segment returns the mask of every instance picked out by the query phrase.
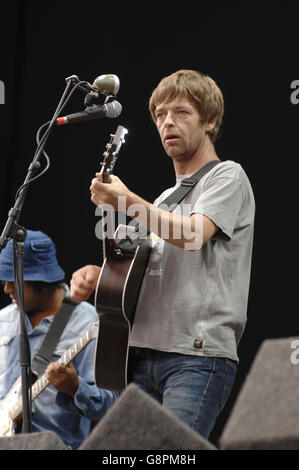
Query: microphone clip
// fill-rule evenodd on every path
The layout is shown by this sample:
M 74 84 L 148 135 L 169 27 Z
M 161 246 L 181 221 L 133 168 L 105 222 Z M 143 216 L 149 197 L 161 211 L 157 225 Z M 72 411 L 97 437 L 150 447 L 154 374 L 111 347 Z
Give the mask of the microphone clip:
M 98 90 L 89 83 L 85 81 L 80 81 L 79 77 L 76 75 L 72 75 L 69 77 L 65 78 L 66 83 L 67 82 L 71 81 L 73 85 L 77 85 L 77 89 L 78 88 L 86 93 L 88 93 L 93 92 L 98 94 Z

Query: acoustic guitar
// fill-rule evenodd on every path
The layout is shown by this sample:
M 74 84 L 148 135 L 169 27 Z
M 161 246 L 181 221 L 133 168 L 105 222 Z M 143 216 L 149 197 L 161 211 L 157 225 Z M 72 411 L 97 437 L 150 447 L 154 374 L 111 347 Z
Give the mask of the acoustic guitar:
M 120 392 L 127 386 L 129 379 L 129 340 L 135 312 L 144 274 L 147 266 L 152 244 L 149 239 L 140 239 L 134 227 L 123 225 L 119 225 L 113 237 L 108 237 L 105 228 L 104 217 L 102 217 L 103 227 L 103 255 L 104 259 L 95 294 L 95 307 L 99 316 L 99 331 L 97 339 L 95 362 L 95 382 L 98 387 L 114 391 Z M 111 136 L 111 142 L 107 144 L 101 171 L 101 180 L 108 184 L 121 146 L 128 130 L 119 125 L 115 134 Z

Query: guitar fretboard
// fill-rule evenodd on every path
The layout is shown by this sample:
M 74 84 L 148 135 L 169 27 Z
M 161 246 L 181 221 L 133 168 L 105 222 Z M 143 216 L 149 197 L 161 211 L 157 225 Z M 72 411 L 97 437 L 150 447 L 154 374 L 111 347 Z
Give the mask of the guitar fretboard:
M 62 355 L 56 362 L 65 366 L 69 364 L 91 341 L 97 337 L 98 326 L 98 322 L 95 322 L 93 326 L 88 330 L 86 331 L 82 337 L 66 351 Z M 50 384 L 44 373 L 32 386 L 31 390 L 32 392 L 32 401 Z M 16 404 L 12 406 L 9 412 L 10 420 L 15 421 L 21 417 L 23 408 L 22 403 L 22 396 L 19 396 Z

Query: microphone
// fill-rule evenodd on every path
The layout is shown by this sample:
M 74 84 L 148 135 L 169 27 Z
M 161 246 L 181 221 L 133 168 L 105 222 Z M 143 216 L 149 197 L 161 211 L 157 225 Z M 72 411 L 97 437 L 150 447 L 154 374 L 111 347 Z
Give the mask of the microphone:
M 90 93 L 95 95 L 98 97 L 99 92 L 100 93 L 106 96 L 116 96 L 119 90 L 120 86 L 120 80 L 116 75 L 112 74 L 104 74 L 106 75 L 101 75 L 95 79 L 92 85 L 87 82 L 81 82 L 77 87 L 86 93 Z M 77 75 L 73 75 L 66 78 L 65 81 L 72 81 L 73 84 L 79 84 L 80 80 Z
M 95 103 L 98 99 L 100 95 L 99 94 L 105 95 L 106 97 L 111 96 L 115 96 L 118 92 L 120 87 L 120 83 L 119 79 L 116 75 L 112 74 L 108 74 L 99 76 L 95 79 L 92 85 L 92 90 L 85 96 L 84 103 L 85 106 L 89 106 Z
M 105 74 L 107 75 L 102 75 L 96 78 L 93 83 L 92 86 L 97 89 L 100 93 L 106 96 L 116 96 L 119 90 L 120 86 L 120 81 L 118 77 L 116 75 L 112 74 Z
M 122 112 L 122 108 L 121 104 L 117 101 L 113 101 L 107 103 L 103 105 L 94 105 L 86 108 L 84 111 L 72 114 L 62 117 L 58 117 L 56 120 L 56 125 L 72 124 L 73 123 L 105 117 L 111 118 L 115 118 L 119 116 Z

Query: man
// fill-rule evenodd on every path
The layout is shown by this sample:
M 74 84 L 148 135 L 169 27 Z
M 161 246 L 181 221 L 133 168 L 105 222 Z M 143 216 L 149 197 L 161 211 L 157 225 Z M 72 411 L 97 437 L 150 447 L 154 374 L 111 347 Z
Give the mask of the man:
M 162 80 L 152 94 L 149 105 L 152 117 L 157 127 L 164 149 L 173 162 L 176 178 L 176 186 L 167 190 L 151 205 L 127 188 L 118 177 L 112 175 L 110 184 L 101 183 L 99 173 L 92 181 L 90 189 L 92 202 L 97 205 L 110 204 L 117 210 L 118 197 L 126 198 L 127 213 L 152 231 L 153 247 L 139 297 L 130 342 L 137 351 L 133 374 L 133 381 L 202 435 L 207 438 L 232 389 L 238 361 L 237 347 L 245 327 L 252 251 L 255 204 L 251 187 L 247 177 L 240 165 L 232 161 L 220 161 L 214 146 L 222 120 L 224 107 L 222 93 L 213 79 L 196 71 L 180 70 Z M 214 159 L 218 163 L 205 174 L 175 211 L 157 206 L 179 186 L 182 180 L 192 175 Z M 89 264 L 74 273 L 71 283 L 71 295 L 76 300 L 87 298 L 95 287 L 101 268 Z
M 75 306 L 56 346 L 50 363 L 44 371 L 50 384 L 33 402 L 32 423 L 32 431 L 54 431 L 71 449 L 76 449 L 89 434 L 91 421 L 99 419 L 113 403 L 117 395 L 113 392 L 99 389 L 94 382 L 94 340 L 80 352 L 68 366 L 61 365 L 55 361 L 67 350 L 97 321 L 98 317 L 93 307 L 85 301 Z M 64 298 L 69 296 L 69 289 L 64 282 L 64 272 L 57 262 L 55 245 L 47 235 L 40 231 L 28 230 L 24 245 L 24 304 L 25 318 L 32 359 L 38 351 L 62 305 Z M 14 282 L 13 267 L 12 240 L 10 240 L 0 255 L 0 278 L 4 286 L 4 292 L 10 296 L 12 303 L 0 311 L 0 401 L 5 398 L 21 373 L 19 362 L 19 315 L 18 300 Z

